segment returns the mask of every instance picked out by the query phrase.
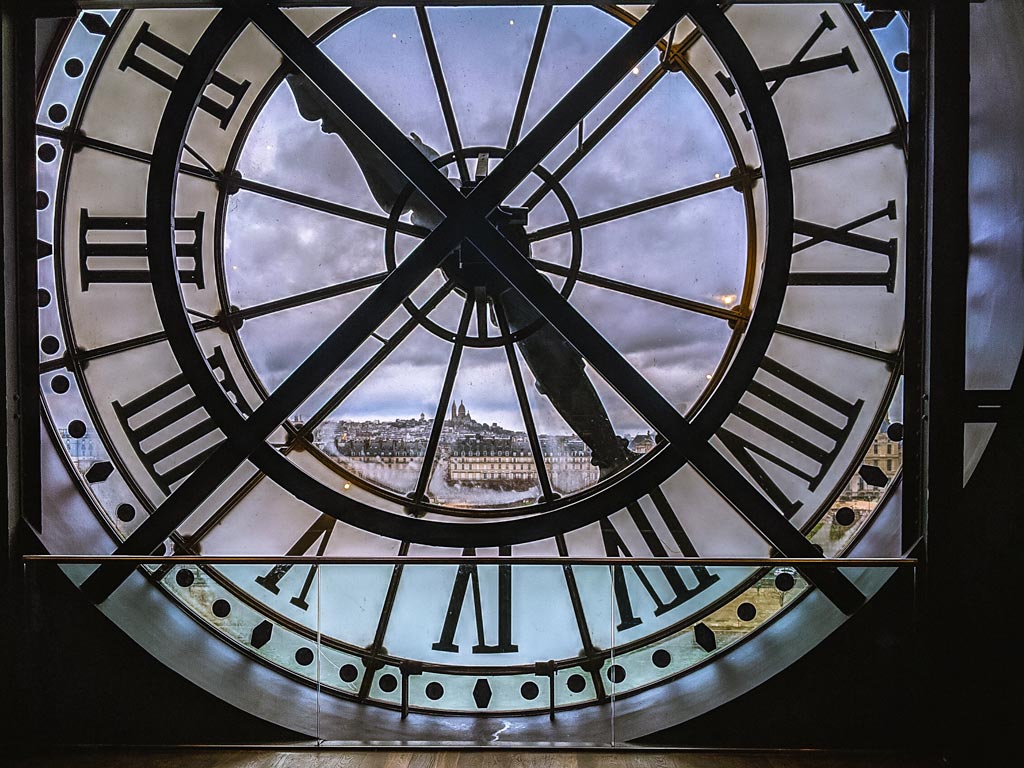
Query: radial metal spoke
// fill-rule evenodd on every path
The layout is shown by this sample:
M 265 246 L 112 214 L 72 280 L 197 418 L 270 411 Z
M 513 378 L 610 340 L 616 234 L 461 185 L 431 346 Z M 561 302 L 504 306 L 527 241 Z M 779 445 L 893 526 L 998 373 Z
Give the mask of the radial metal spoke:
M 580 282 L 704 315 L 730 321 L 745 319 L 749 313 L 738 311 L 696 301 L 650 289 L 583 271 L 574 272 L 567 267 L 554 263 L 535 259 L 530 260 L 540 271 L 565 277 L 572 275 Z
M 383 345 L 321 406 L 313 416 L 306 420 L 293 436 L 291 443 L 308 438 L 319 425 L 333 413 L 336 409 L 379 366 L 420 323 L 419 317 L 412 315 L 403 325 L 384 341 Z M 430 297 L 420 309 L 421 314 L 428 314 L 442 301 L 447 297 L 453 288 L 453 283 L 448 282 Z
M 791 168 L 796 169 L 839 158 L 865 151 L 886 146 L 900 147 L 903 137 L 899 129 L 895 128 L 888 133 L 857 141 L 791 159 Z
M 374 637 L 368 649 L 368 653 L 366 657 L 365 670 L 358 694 L 359 700 L 364 700 L 369 696 L 375 674 L 383 665 L 368 663 L 372 660 L 376 660 L 384 644 L 394 607 L 404 568 L 403 564 L 399 563 L 393 566 L 384 601 L 379 615 Z M 408 555 L 410 546 L 408 541 L 402 541 L 397 554 L 399 558 Z
M 198 527 L 194 533 L 183 538 L 188 549 L 195 551 L 195 547 L 221 522 L 227 517 L 262 480 L 266 476 L 264 472 L 258 470 L 247 479 L 240 488 Z
M 278 187 L 242 178 L 234 178 L 233 183 L 242 189 L 267 197 L 290 203 L 298 206 L 385 229 L 390 226 L 400 233 L 416 237 L 423 238 L 430 232 L 429 228 L 397 220 L 392 221 L 386 216 L 365 211 Z
M 471 179 L 464 154 L 458 127 L 446 81 L 444 76 L 426 8 L 422 6 L 416 6 L 416 13 L 421 34 L 445 123 L 461 180 L 463 184 L 469 183 Z
M 659 0 L 537 124 L 509 153 L 467 199 L 484 207 L 502 202 L 564 138 L 660 40 L 674 24 L 694 6 L 696 0 L 677 2 Z
M 467 297 L 464 306 L 438 403 L 420 471 L 419 477 L 413 498 L 416 502 L 424 499 L 432 470 L 437 448 L 444 422 L 444 417 L 448 409 L 467 333 L 475 302 L 473 298 Z
M 691 199 L 742 184 L 747 184 L 754 175 L 748 171 L 739 171 L 727 176 L 647 198 L 624 205 L 580 217 L 576 226 L 581 229 L 590 227 L 624 218 L 678 202 Z M 532 243 L 570 232 L 574 228 L 570 222 L 563 222 L 528 233 L 528 238 Z
M 533 417 L 516 351 L 511 337 L 506 315 L 500 301 L 495 301 L 494 309 L 500 332 L 505 339 L 505 347 L 510 371 L 520 408 L 536 468 L 544 501 L 551 501 L 554 497 L 541 446 Z
M 629 113 L 640 101 L 661 79 L 668 72 L 659 66 L 643 79 L 627 96 L 581 143 L 578 148 L 555 169 L 548 180 L 544 181 L 540 187 L 531 194 L 524 204 L 526 208 L 533 209 L 551 190 L 554 185 L 558 183 L 596 147 Z
M 553 6 L 544 6 L 541 10 L 533 44 L 519 95 L 505 149 L 510 150 L 518 142 L 533 86 L 539 62 L 553 10 Z
M 83 363 L 93 360 L 117 354 L 122 352 L 147 346 L 167 340 L 167 334 L 164 330 L 127 339 L 86 350 L 70 351 L 61 357 L 41 362 L 39 366 L 40 374 L 71 368 L 76 363 Z M 196 333 L 217 327 L 219 323 L 203 320 L 191 324 Z
M 314 303 L 379 285 L 388 276 L 389 272 L 380 272 L 287 297 L 230 311 L 223 315 L 224 322 L 229 323 L 241 320 L 246 320 Z
M 478 338 L 483 339 L 488 338 L 487 310 L 486 289 L 481 286 L 476 286 L 475 291 L 476 321 Z
M 778 324 L 775 329 L 776 333 L 803 340 L 830 348 L 844 351 L 856 355 L 880 361 L 892 366 L 897 365 L 901 355 L 897 352 L 890 352 L 869 347 L 833 337 L 783 324 Z

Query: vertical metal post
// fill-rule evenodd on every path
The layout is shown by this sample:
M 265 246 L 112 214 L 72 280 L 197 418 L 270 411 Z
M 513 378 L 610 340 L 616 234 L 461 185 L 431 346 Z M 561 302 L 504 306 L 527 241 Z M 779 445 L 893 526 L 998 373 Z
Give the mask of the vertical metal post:
M 924 324 L 925 318 L 925 270 L 927 234 L 928 166 L 926 155 L 931 130 L 929 49 L 930 45 L 930 13 L 923 9 L 911 11 L 909 18 L 909 53 L 910 57 L 908 125 L 908 193 L 904 365 L 904 424 L 902 552 L 907 555 L 923 535 L 925 430 L 922 421 L 926 397 Z
M 13 661 L 23 657 L 26 644 L 24 575 L 19 561 L 22 520 L 37 528 L 40 522 L 39 489 L 39 401 L 37 387 L 38 300 L 37 295 L 34 116 L 35 112 L 35 21 L 29 3 L 5 3 L 0 20 L 0 119 L 2 126 L 3 301 L 4 305 L 3 333 L 5 440 L 3 455 L 6 476 L 3 491 L 4 536 L 0 549 L 0 609 L 13 625 L 13 630 L 3 633 L 2 652 L 6 662 L 0 670 L 10 701 L 23 701 L 27 689 L 26 670 Z M 15 709 L 3 722 L 4 736 L 13 744 L 23 743 L 28 707 Z
M 963 495 L 964 409 L 968 248 L 969 56 L 969 6 L 967 2 L 936 3 L 930 10 L 931 37 L 929 71 L 930 141 L 924 156 L 929 165 L 926 222 L 924 361 L 927 402 L 923 416 L 924 438 L 924 470 L 927 496 L 924 507 L 924 526 L 930 578 L 940 580 L 958 564 L 958 514 Z
M 14 4 L 3 15 L 3 113 L 4 323 L 7 501 L 6 509 L 37 529 L 41 522 L 39 499 L 39 403 L 37 377 L 38 349 L 38 297 L 36 256 L 35 165 L 34 119 L 35 107 L 35 18 L 24 4 Z M 7 545 L 12 546 L 16 519 L 9 521 Z
M 908 315 L 908 339 L 915 335 L 921 344 L 915 348 L 908 344 L 908 385 L 911 372 L 916 379 L 908 390 L 907 422 L 918 456 L 916 487 L 906 488 L 920 514 L 925 547 L 925 565 L 918 597 L 923 607 L 922 641 L 927 644 L 925 677 L 931 690 L 925 691 L 930 729 L 947 750 L 956 746 L 956 702 L 948 700 L 948 692 L 956 689 L 955 678 L 959 664 L 955 638 L 943 624 L 949 614 L 965 615 L 970 609 L 963 577 L 969 567 L 961 547 L 968 529 L 963 508 L 965 350 L 969 235 L 968 212 L 970 41 L 970 6 L 968 0 L 922 3 L 911 12 L 911 65 L 918 68 L 913 83 L 911 153 L 918 158 L 911 172 L 915 193 L 922 196 L 913 209 L 912 236 L 919 238 L 913 276 L 908 274 L 908 306 L 916 314 Z M 917 359 L 909 358 L 911 348 Z

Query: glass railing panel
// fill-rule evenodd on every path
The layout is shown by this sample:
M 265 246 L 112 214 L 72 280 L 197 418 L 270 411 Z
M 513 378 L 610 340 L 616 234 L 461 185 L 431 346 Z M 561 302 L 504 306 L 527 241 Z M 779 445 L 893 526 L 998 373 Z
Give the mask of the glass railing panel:
M 543 564 L 510 565 L 491 559 L 478 564 L 464 558 L 455 562 L 324 565 L 318 571 L 321 640 L 319 693 L 321 737 L 325 742 L 370 744 L 447 742 L 468 745 L 562 743 L 611 744 L 610 692 L 600 683 L 600 668 L 610 649 L 610 634 L 599 618 L 609 614 L 606 566 Z
M 98 608 L 160 662 L 194 684 L 254 717 L 244 739 L 265 744 L 515 746 L 621 746 L 645 739 L 746 692 L 793 662 L 846 619 L 814 584 L 817 565 L 807 560 L 734 558 L 652 558 L 527 559 L 514 565 L 498 556 L 339 558 L 203 557 L 178 555 L 126 560 L 134 569 Z M 27 556 L 25 582 L 40 593 L 52 593 L 55 578 L 83 587 L 97 569 L 121 565 L 108 556 Z M 126 687 L 141 697 L 166 695 L 154 681 L 167 678 L 139 665 L 138 654 L 112 644 L 98 659 L 112 673 L 102 695 L 117 703 Z M 916 567 L 916 560 L 845 558 L 841 572 L 869 597 L 895 569 Z M 72 633 L 89 633 L 88 619 L 56 623 L 56 640 L 50 628 L 29 624 L 43 646 L 73 647 Z M 220 742 L 200 725 L 170 725 L 160 741 L 191 743 Z M 228 729 L 222 743 L 242 740 Z M 73 615 L 89 614 L 88 605 L 78 604 Z

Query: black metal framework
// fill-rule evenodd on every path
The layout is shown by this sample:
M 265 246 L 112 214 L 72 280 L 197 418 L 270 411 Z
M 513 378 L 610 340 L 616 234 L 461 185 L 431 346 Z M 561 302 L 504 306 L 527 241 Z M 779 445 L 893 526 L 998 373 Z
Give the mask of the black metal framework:
M 622 373 L 623 361 L 609 345 L 579 317 L 574 315 L 564 302 L 560 303 L 556 294 L 543 286 L 536 275 L 514 250 L 510 249 L 483 220 L 480 214 L 486 210 L 489 203 L 498 198 L 499 192 L 494 192 L 489 196 L 485 195 L 482 202 L 475 206 L 472 199 L 489 189 L 482 184 L 467 200 L 455 198 L 450 191 L 442 187 L 430 173 L 434 170 L 425 164 L 395 137 L 391 136 L 395 158 L 404 172 L 416 183 L 422 193 L 433 200 L 440 208 L 445 207 L 450 209 L 451 226 L 446 229 L 439 228 L 427 238 L 428 245 L 420 249 L 424 252 L 409 258 L 408 267 L 395 265 L 390 271 L 300 295 L 236 311 L 232 308 L 214 318 L 188 318 L 188 309 L 183 310 L 175 284 L 181 277 L 171 265 L 175 264 L 173 243 L 174 239 L 173 227 L 167 232 L 168 212 L 172 213 L 173 183 L 167 180 L 179 170 L 205 178 L 216 178 L 211 169 L 202 167 L 202 158 L 196 157 L 200 162 L 199 166 L 181 163 L 182 149 L 189 152 L 183 145 L 185 120 L 195 106 L 195 95 L 200 92 L 207 76 L 212 69 L 220 55 L 237 31 L 239 21 L 244 17 L 232 15 L 233 11 L 225 11 L 211 30 L 186 64 L 188 77 L 184 72 L 177 84 L 165 116 L 162 136 L 173 137 L 180 134 L 180 141 L 158 142 L 158 149 L 152 158 L 146 158 L 154 164 L 154 179 L 161 173 L 165 174 L 166 185 L 150 196 L 148 214 L 150 242 L 165 244 L 169 247 L 164 252 L 151 254 L 150 261 L 158 296 L 166 297 L 161 303 L 161 313 L 169 330 L 169 338 L 181 360 L 190 361 L 188 371 L 189 381 L 193 383 L 205 406 L 228 435 L 228 440 L 218 453 L 218 460 L 240 461 L 247 455 L 245 451 L 258 442 L 261 446 L 250 458 L 261 467 L 261 471 L 280 479 L 284 483 L 298 491 L 297 495 L 324 509 L 334 506 L 338 500 L 325 488 L 316 486 L 284 461 L 280 455 L 262 445 L 262 433 L 274 427 L 290 413 L 288 406 L 298 398 L 303 390 L 302 377 L 326 375 L 333 362 L 344 355 L 344 351 L 336 351 L 331 356 L 335 359 L 328 362 L 316 358 L 308 367 L 303 365 L 302 374 L 293 383 L 284 385 L 282 394 L 272 394 L 270 402 L 258 409 L 251 420 L 242 420 L 209 374 L 206 361 L 196 357 L 198 349 L 194 342 L 194 334 L 203 328 L 233 326 L 245 319 L 276 311 L 287 306 L 292 306 L 330 296 L 335 296 L 369 287 L 376 286 L 374 301 L 382 302 L 377 309 L 367 308 L 360 317 L 362 324 L 348 323 L 331 336 L 332 340 L 348 337 L 352 339 L 364 338 L 374 330 L 374 319 L 385 317 L 384 308 L 408 300 L 408 295 L 419 277 L 434 267 L 451 250 L 450 246 L 461 239 L 464 235 L 478 242 L 484 254 L 495 254 L 494 265 L 515 285 L 523 288 L 524 296 L 536 298 L 538 310 L 573 342 L 595 367 L 606 373 L 609 380 L 620 382 L 621 390 L 632 401 L 646 401 L 653 392 L 643 386 L 643 382 L 630 377 L 627 371 Z M 725 467 L 715 457 L 700 453 L 698 446 L 719 423 L 713 415 L 705 417 L 705 421 L 698 420 L 688 425 L 669 404 L 655 398 L 653 408 L 648 412 L 655 414 L 652 420 L 659 428 L 659 432 L 667 438 L 672 451 L 665 451 L 649 463 L 647 473 L 636 473 L 636 477 L 627 478 L 615 485 L 615 494 L 608 494 L 600 503 L 597 498 L 587 499 L 588 511 L 582 511 L 582 505 L 555 504 L 549 483 L 545 477 L 536 432 L 529 415 L 521 377 L 514 374 L 517 396 L 522 409 L 541 482 L 545 502 L 549 507 L 540 507 L 546 512 L 558 512 L 561 521 L 550 529 L 564 548 L 564 541 L 561 534 L 568 528 L 596 518 L 622 506 L 622 499 L 643 487 L 652 487 L 653 478 L 678 466 L 680 461 L 690 460 L 718 487 L 739 487 L 738 495 L 732 498 L 742 508 L 756 510 L 761 509 L 758 525 L 778 547 L 784 553 L 816 560 L 817 553 L 812 553 L 794 537 L 793 532 L 772 518 L 763 507 L 760 495 L 752 486 L 736 483 L 738 476 Z M 761 99 L 760 88 L 752 77 L 744 84 L 744 72 L 750 74 L 750 62 L 745 61 L 736 46 L 743 47 L 714 9 L 704 9 L 693 12 L 705 32 L 723 46 L 719 53 L 730 62 L 730 72 L 740 85 L 740 91 L 752 101 L 749 106 L 759 131 L 765 131 L 770 145 L 773 140 L 770 135 L 773 129 L 770 112 L 770 100 L 766 103 Z M 720 413 L 723 419 L 735 401 L 730 402 L 728 393 L 732 391 L 737 396 L 748 386 L 759 363 L 761 356 L 757 354 L 759 339 L 763 340 L 762 355 L 771 332 L 769 319 L 762 312 L 759 318 L 754 318 L 744 337 L 752 341 L 746 342 L 736 362 L 744 362 L 739 368 L 740 373 L 733 374 L 733 378 L 723 384 L 721 400 L 718 408 L 710 407 L 706 411 L 711 414 Z M 277 190 L 246 180 L 238 180 L 239 187 L 298 202 L 313 208 L 329 207 L 331 211 L 358 220 L 363 220 L 408 234 L 421 235 L 427 234 L 424 230 L 402 223 L 394 216 L 389 218 L 352 210 L 281 190 Z M 282 46 L 291 50 L 294 64 L 306 70 L 313 80 L 320 82 L 329 95 L 344 92 L 345 84 L 326 68 L 323 61 L 316 61 L 312 51 L 304 48 L 304 44 L 292 36 L 280 42 Z M 378 529 L 403 541 L 402 548 L 407 550 L 409 540 L 433 541 L 444 544 L 458 543 L 461 547 L 467 540 L 465 533 L 435 532 L 430 531 L 422 521 L 404 519 L 390 527 L 386 522 L 377 524 Z M 834 599 L 849 610 L 857 604 L 858 596 L 851 593 L 844 581 L 832 572 L 826 573 L 819 569 L 808 567 L 807 572 L 809 577 L 818 581 L 823 590 L 832 595 Z M 517 536 L 525 536 L 525 526 L 520 527 L 520 533 L 516 533 L 516 526 L 497 522 L 491 530 L 481 525 L 478 537 L 479 546 L 496 542 L 514 542 Z M 799 160 L 784 163 L 785 153 L 778 157 L 770 151 L 765 155 L 763 172 L 768 185 L 778 185 L 788 171 L 783 166 L 797 167 Z M 465 161 L 476 149 L 461 149 L 454 115 L 449 107 L 445 112 L 446 122 L 451 133 L 455 150 L 447 161 L 456 163 L 463 177 L 468 172 Z M 176 494 L 153 519 L 159 520 L 164 517 L 164 513 L 176 507 L 180 510 L 179 514 L 193 507 L 203 492 L 190 489 Z M 164 528 L 132 542 L 127 542 L 122 549 L 126 552 L 148 553 L 155 542 L 161 542 L 166 535 L 168 525 L 172 531 L 175 525 L 167 521 Z M 387 136 L 390 130 L 380 122 L 380 115 L 375 115 L 371 105 L 360 104 L 355 100 L 357 110 L 362 110 L 360 117 L 370 127 L 368 131 L 380 132 L 381 136 Z M 197 481 L 188 481 L 193 487 L 204 483 L 211 484 L 218 483 L 222 477 L 214 459 L 196 473 Z M 375 527 L 368 510 L 361 510 L 349 501 L 342 507 L 344 514 L 350 514 L 352 520 L 360 520 L 357 524 L 372 529 Z M 496 346 L 504 346 L 508 355 L 511 368 L 515 355 L 511 345 L 514 334 L 510 334 L 506 327 L 502 327 L 500 336 L 490 337 L 487 342 Z M 105 350 L 92 350 L 87 355 L 97 356 L 128 348 L 132 344 L 143 344 L 164 338 L 163 333 L 120 344 Z M 777 254 L 769 260 L 775 275 L 788 274 L 788 261 L 783 261 L 781 255 L 785 249 L 781 246 L 771 252 Z M 281 18 L 270 18 L 275 12 L 268 10 L 258 12 L 268 15 L 262 22 L 269 35 L 284 34 L 285 27 L 278 27 Z M 578 224 L 570 230 L 575 234 L 579 228 L 617 214 L 628 215 L 626 210 L 581 217 Z M 528 90 L 527 83 L 532 76 L 528 70 L 523 87 L 523 97 L 516 110 L 517 120 L 512 127 L 517 139 L 525 107 L 525 97 Z M 542 13 L 542 26 L 538 28 L 536 45 L 531 55 L 531 71 L 535 72 L 544 36 L 545 17 Z M 716 189 L 751 180 L 746 171 L 742 170 L 714 185 Z M 470 324 L 473 300 L 466 302 L 466 308 L 461 326 L 456 335 L 461 339 L 467 335 L 466 329 Z M 297 445 L 310 434 L 313 425 L 307 425 L 292 433 L 289 447 Z M 435 53 L 431 62 L 439 92 L 443 91 L 443 77 L 440 73 L 440 66 Z M 567 125 L 571 127 L 576 124 L 563 117 L 564 125 L 550 127 L 551 135 L 543 137 L 549 144 L 560 131 Z M 70 137 L 62 132 L 52 131 L 56 138 L 65 138 L 85 144 L 101 144 L 86 137 Z M 567 276 L 585 282 L 589 279 L 593 282 L 602 279 L 577 270 L 573 273 L 571 269 Z M 429 23 L 426 11 L 422 10 L 419 17 L 425 41 L 430 39 Z M 672 200 L 683 199 L 690 194 L 699 194 L 708 190 L 705 185 L 699 189 L 683 190 L 674 194 Z M 669 199 L 655 201 L 643 201 L 628 208 L 628 212 L 642 211 L 644 205 L 665 204 Z M 392 598 L 401 574 L 402 565 L 396 565 L 389 594 Z M 100 596 L 116 583 L 117 576 L 113 576 L 106 584 L 97 588 L 93 595 Z M 535 266 L 554 274 L 559 274 L 559 266 L 534 262 Z M 552 186 L 557 190 L 557 179 L 569 172 L 560 168 L 551 174 Z M 26 334 L 31 354 L 27 359 L 35 360 L 34 334 Z M 788 248 L 792 238 L 783 230 L 777 235 L 779 243 L 785 243 Z M 523 172 L 530 167 L 529 159 L 509 165 Z M 378 630 L 377 650 L 382 642 L 387 619 L 382 615 L 383 624 Z M 399 334 L 411 332 L 412 326 L 408 326 L 408 331 L 404 328 L 387 341 L 396 345 L 401 339 Z M 546 231 L 542 230 L 534 235 L 535 239 L 560 233 L 556 228 Z M 771 215 L 780 221 L 787 221 L 786 211 L 776 209 Z M 33 391 L 38 385 L 34 366 L 29 367 L 33 369 L 28 377 Z M 989 401 L 983 401 L 978 406 L 974 418 L 984 417 L 982 410 Z M 893 135 L 878 137 L 880 143 L 892 143 Z M 421 477 L 416 496 L 421 498 L 425 479 Z M 724 311 L 716 308 L 706 308 L 707 313 L 717 316 Z M 500 525 L 505 525 L 504 530 L 512 532 L 507 535 L 495 533 Z M 776 199 L 786 199 L 783 185 L 781 192 L 774 193 Z M 580 93 L 572 92 L 581 100 L 586 98 L 585 89 L 580 89 Z M 502 326 L 508 326 L 499 309 L 498 323 Z M 772 281 L 766 278 L 767 296 L 771 295 Z M 443 410 L 447 397 L 442 396 L 439 406 L 439 413 Z M 51 368 L 60 367 L 59 361 L 44 364 Z M 797 329 L 789 329 L 790 334 L 799 337 L 801 332 Z M 499 181 L 489 183 L 497 189 L 503 189 Z M 510 134 L 509 148 L 514 148 L 516 143 Z M 784 327 L 774 326 L 776 332 L 788 332 Z M 346 386 L 353 386 L 358 383 L 355 376 Z M 181 110 L 176 115 L 172 114 L 171 105 Z M 450 391 L 451 379 L 450 375 L 446 382 L 446 389 Z M 678 446 L 685 446 L 680 453 L 672 454 Z M 702 312 L 702 308 L 688 305 L 687 308 Z M 530 538 L 536 536 L 536 528 L 531 527 Z M 872 356 L 872 350 L 861 350 L 864 355 Z M 565 104 L 566 112 L 570 110 L 576 104 Z M 491 148 L 492 156 L 499 157 L 499 152 Z M 345 350 L 352 345 L 355 341 L 347 340 Z M 941 389 L 944 385 L 935 380 L 933 384 Z M 361 374 L 363 378 L 370 373 L 371 367 Z M 127 151 L 122 148 L 108 148 L 118 152 Z M 745 379 L 742 373 L 745 367 L 749 374 Z M 321 409 L 322 416 L 326 416 L 330 411 Z M 621 61 L 615 62 L 621 69 L 625 56 Z M 33 508 L 30 504 L 22 507 L 27 511 Z M 796 534 L 803 543 L 807 541 L 797 532 Z M 890 356 L 886 356 L 886 362 L 895 362 Z M 566 578 L 571 578 L 571 570 L 567 569 Z M 253 435 L 260 435 L 260 440 L 252 440 Z M 107 573 L 114 574 L 117 569 L 111 568 Z M 513 150 L 509 149 L 509 155 L 515 159 Z M 514 179 L 515 174 L 509 171 L 510 179 Z M 34 318 L 35 308 L 33 303 L 31 313 Z M 344 103 L 346 99 L 338 98 L 338 103 Z M 513 180 L 507 180 L 505 186 L 511 185 Z M 381 351 L 386 355 L 387 343 Z M 457 363 L 457 356 L 453 354 L 453 363 Z M 910 296 L 908 290 L 908 302 L 914 301 Z M 325 351 L 319 358 L 328 357 Z M 763 113 L 758 115 L 759 104 Z M 669 301 L 672 297 L 659 297 Z M 34 246 L 35 240 L 33 236 L 30 241 Z M 226 184 L 231 180 L 220 179 Z M 668 4 L 663 0 L 661 8 Z M 34 275 L 26 279 L 32 282 Z M 257 13 L 256 22 L 261 23 Z M 452 289 L 449 284 L 444 291 Z M 172 515 L 165 520 L 174 520 Z M 439 301 L 442 296 L 433 297 Z M 435 419 L 435 426 L 441 420 Z M 191 100 L 193 105 L 186 108 Z M 425 460 L 424 467 L 430 466 Z M 442 104 L 446 100 L 442 94 Z M 782 146 L 780 136 L 778 146 Z M 121 568 L 121 576 L 126 572 Z M 536 520 L 529 524 L 535 526 Z M 914 423 L 909 417 L 907 422 Z M 268 30 L 277 30 L 273 34 Z M 431 46 L 427 42 L 428 52 Z M 24 334 L 24 325 L 20 330 Z M 478 333 L 478 339 L 484 335 Z M 933 370 L 942 370 L 941 366 Z M 101 584 L 98 578 L 95 584 Z M 791 212 L 787 219 L 792 219 Z M 605 283 L 613 282 L 605 279 Z M 880 352 L 873 355 L 878 357 Z M 545 13 L 550 16 L 546 8 Z M 432 442 L 436 445 L 436 438 Z
M 187 513 L 218 485 L 223 477 L 291 413 L 314 388 L 391 313 L 393 297 L 401 302 L 466 234 L 499 272 L 621 392 L 666 439 L 674 464 L 687 459 L 784 554 L 812 556 L 816 550 L 763 499 L 715 450 L 701 446 L 748 384 L 771 337 L 773 318 L 765 311 L 752 319 L 733 365 L 733 371 L 691 427 L 618 353 L 551 289 L 481 217 L 508 193 L 640 56 L 674 24 L 681 10 L 661 4 L 648 13 L 612 51 L 505 159 L 496 172 L 483 180 L 464 202 L 382 115 L 278 12 L 271 8 L 249 9 L 253 21 L 310 77 L 368 133 L 434 205 L 448 216 L 405 261 L 386 278 L 371 296 L 250 418 L 242 422 L 212 378 L 194 384 L 196 392 L 229 438 L 122 547 L 122 551 L 148 552 L 174 530 Z M 762 138 L 763 172 L 769 188 L 769 217 L 775 223 L 769 237 L 767 267 L 760 294 L 767 306 L 780 306 L 788 268 L 788 204 L 785 145 L 768 94 L 761 96 L 763 80 L 729 26 L 718 12 L 695 10 L 694 17 L 725 58 L 735 81 L 743 84 L 749 110 L 763 135 L 775 134 L 770 142 Z M 507 521 L 475 526 L 470 534 L 418 520 L 378 521 L 370 510 L 358 510 L 361 527 L 433 543 L 490 544 L 534 538 L 542 527 L 550 534 L 587 522 L 622 506 L 618 492 L 608 508 L 595 498 L 584 510 L 568 505 L 559 511 L 556 527 L 537 525 L 543 514 L 527 522 Z M 257 448 L 252 459 L 298 496 L 345 520 L 355 505 L 336 495 L 331 506 L 322 502 L 330 491 L 289 467 L 273 451 Z M 156 272 L 157 246 L 149 254 L 161 314 L 187 375 L 203 375 L 205 363 L 193 360 L 192 328 L 168 317 L 174 311 L 183 319 L 181 302 L 163 291 L 172 287 L 175 276 Z M 178 158 L 165 158 L 169 106 L 155 152 L 148 214 L 150 243 L 162 243 L 161 220 L 171 201 L 159 179 L 166 162 L 176 164 Z M 192 77 L 216 34 L 230 43 L 245 18 L 234 21 L 225 11 L 197 47 L 182 72 L 169 104 L 179 107 L 178 96 Z M 863 599 L 833 567 L 811 577 L 839 604 L 849 611 Z M 89 580 L 97 598 L 118 582 L 115 577 L 100 589 L 101 573 Z M 625 480 L 615 487 L 620 492 L 631 484 Z

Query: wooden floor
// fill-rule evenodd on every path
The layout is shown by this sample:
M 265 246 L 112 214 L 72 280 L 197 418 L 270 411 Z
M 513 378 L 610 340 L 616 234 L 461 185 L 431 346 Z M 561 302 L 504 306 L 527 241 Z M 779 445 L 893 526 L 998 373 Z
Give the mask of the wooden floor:
M 934 759 L 873 753 L 776 752 L 554 751 L 484 750 L 477 751 L 307 750 L 216 749 L 130 750 L 120 748 L 115 751 L 99 749 L 62 751 L 14 760 L 15 768 L 194 768 L 931 768 L 942 764 Z

